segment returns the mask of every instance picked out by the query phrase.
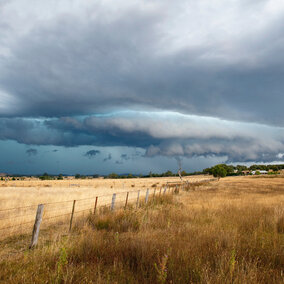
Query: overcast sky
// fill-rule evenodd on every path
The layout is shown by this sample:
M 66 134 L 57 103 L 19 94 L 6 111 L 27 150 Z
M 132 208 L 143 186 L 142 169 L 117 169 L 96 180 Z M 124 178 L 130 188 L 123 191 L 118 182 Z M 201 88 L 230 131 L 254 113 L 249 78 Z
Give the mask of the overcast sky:
M 284 162 L 284 0 L 152 0 L 106 0 L 100 1 L 80 0 L 1 0 L 0 5 L 0 172 L 21 173 L 94 173 L 105 174 L 114 171 L 120 173 L 142 173 L 177 170 L 177 160 L 181 159 L 184 170 L 193 171 L 221 162 L 234 163 L 271 163 Z

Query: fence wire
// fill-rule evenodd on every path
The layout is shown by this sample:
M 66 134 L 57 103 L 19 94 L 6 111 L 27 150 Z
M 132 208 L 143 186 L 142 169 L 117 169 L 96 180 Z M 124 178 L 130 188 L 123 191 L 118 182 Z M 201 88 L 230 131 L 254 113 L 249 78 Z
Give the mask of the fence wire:
M 38 204 L 32 204 L 32 205 L 10 208 L 0 209 L 0 225 L 1 239 L 12 235 L 16 235 L 19 228 L 29 224 L 32 225 L 35 220 L 35 215 Z M 208 179 L 202 181 L 189 183 L 187 182 L 168 182 L 162 186 L 149 188 L 143 187 L 143 189 L 137 190 L 118 192 L 116 194 L 114 209 L 123 208 L 127 205 L 134 205 L 138 202 L 145 202 L 145 198 L 147 190 L 150 192 L 148 197 L 153 196 L 157 197 L 164 194 L 165 187 L 171 194 L 175 188 L 184 189 L 191 186 L 202 183 L 206 183 L 217 180 L 215 179 Z M 44 212 L 42 221 L 45 226 L 49 224 L 51 225 L 58 220 L 68 216 L 71 217 L 74 199 L 59 201 L 43 203 L 44 207 Z M 112 208 L 112 203 L 113 193 L 109 193 L 111 194 L 99 195 L 86 198 L 76 199 L 76 202 L 74 210 L 74 215 L 88 211 L 91 213 L 98 211 L 102 208 Z M 67 206 L 66 203 L 70 203 Z M 139 199 L 138 196 L 138 191 L 139 193 Z

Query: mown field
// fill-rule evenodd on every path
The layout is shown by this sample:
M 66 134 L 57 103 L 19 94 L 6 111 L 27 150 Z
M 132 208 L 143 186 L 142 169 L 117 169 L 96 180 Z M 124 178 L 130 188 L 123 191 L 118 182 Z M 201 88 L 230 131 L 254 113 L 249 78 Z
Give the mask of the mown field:
M 0 280 L 4 283 L 283 283 L 284 279 L 284 179 L 280 177 L 230 177 L 198 186 L 192 186 L 176 195 L 170 194 L 152 199 L 147 205 L 143 204 L 136 210 L 133 206 L 113 212 L 106 211 L 96 215 L 90 214 L 77 219 L 71 233 L 60 232 L 56 225 L 42 229 L 38 245 L 34 250 L 28 250 L 30 235 L 13 236 L 2 241 L 0 245 Z

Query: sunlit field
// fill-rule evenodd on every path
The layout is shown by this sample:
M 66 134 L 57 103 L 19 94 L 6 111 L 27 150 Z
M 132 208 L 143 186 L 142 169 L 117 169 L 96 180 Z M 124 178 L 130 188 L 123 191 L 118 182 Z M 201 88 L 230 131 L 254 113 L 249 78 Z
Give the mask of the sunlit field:
M 53 225 L 42 229 L 37 247 L 32 250 L 28 250 L 30 234 L 7 238 L 1 242 L 0 253 L 0 280 L 5 283 L 284 283 L 284 179 L 280 177 L 228 177 L 219 180 L 188 186 L 177 194 L 168 193 L 155 198 L 151 197 L 148 204 L 141 203 L 138 209 L 130 205 L 126 210 L 118 209 L 113 212 L 107 210 L 94 215 L 89 213 L 77 219 L 71 232 L 67 233 L 66 228 Z M 100 190 L 100 194 L 110 186 L 114 187 L 108 191 L 131 190 L 133 183 L 137 187 L 153 188 L 152 184 L 164 185 L 165 179 L 153 179 L 82 181 L 80 189 L 70 188 L 73 199 L 81 188 L 90 194 L 94 191 Z M 52 199 L 52 190 L 59 193 L 59 198 L 64 199 L 62 195 L 70 187 L 56 185 L 56 187 L 40 187 L 39 191 L 46 194 L 46 198 Z M 16 197 L 20 189 L 28 193 L 31 198 L 33 189 L 12 187 L 15 192 L 10 192 Z M 42 201 L 44 196 L 38 193 L 36 201 Z M 87 182 L 93 183 L 88 187 Z
M 36 211 L 38 204 L 44 204 L 43 226 L 51 223 L 55 223 L 69 218 L 72 211 L 73 201 L 76 200 L 75 217 L 85 215 L 94 210 L 96 199 L 98 196 L 97 205 L 98 208 L 105 205 L 110 205 L 113 193 L 116 193 L 116 206 L 122 206 L 125 201 L 128 191 L 128 201 L 133 202 L 137 200 L 138 190 L 140 198 L 144 197 L 148 188 L 150 195 L 155 191 L 159 191 L 168 184 L 180 182 L 180 179 L 176 177 L 168 178 L 145 178 L 123 179 L 83 179 L 61 180 L 51 180 L 43 181 L 36 179 L 29 179 L 22 181 L 1 181 L 0 186 L 0 239 L 7 236 L 10 236 L 32 230 Z M 197 176 L 199 177 L 184 178 L 184 181 L 188 181 L 192 183 L 208 179 L 208 176 Z

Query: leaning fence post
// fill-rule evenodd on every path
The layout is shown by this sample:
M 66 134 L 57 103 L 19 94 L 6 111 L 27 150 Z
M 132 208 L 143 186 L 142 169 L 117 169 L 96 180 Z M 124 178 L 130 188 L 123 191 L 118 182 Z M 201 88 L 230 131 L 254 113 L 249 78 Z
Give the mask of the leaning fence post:
M 97 195 L 95 202 L 94 211 L 94 215 L 96 212 L 97 205 L 98 197 Z
M 138 190 L 137 198 L 136 205 L 136 210 L 138 208 L 139 204 L 139 202 L 140 190 Z
M 148 201 L 149 193 L 149 189 L 147 189 L 146 193 L 145 202 L 147 205 Z
M 124 210 L 125 208 L 126 210 L 128 201 L 129 192 L 127 192 L 125 204 Z
M 116 193 L 114 193 L 112 197 L 111 209 L 112 211 L 116 208 L 115 207 Z
M 69 233 L 71 231 L 72 227 L 73 218 L 75 209 L 76 200 L 74 200 L 73 203 L 71 216 L 70 220 Z
M 38 242 L 38 238 L 39 234 L 40 226 L 42 219 L 43 212 L 44 206 L 43 204 L 39 204 L 37 209 L 35 221 L 32 234 L 32 238 L 31 243 L 29 247 L 30 249 L 34 247 L 37 243 Z

